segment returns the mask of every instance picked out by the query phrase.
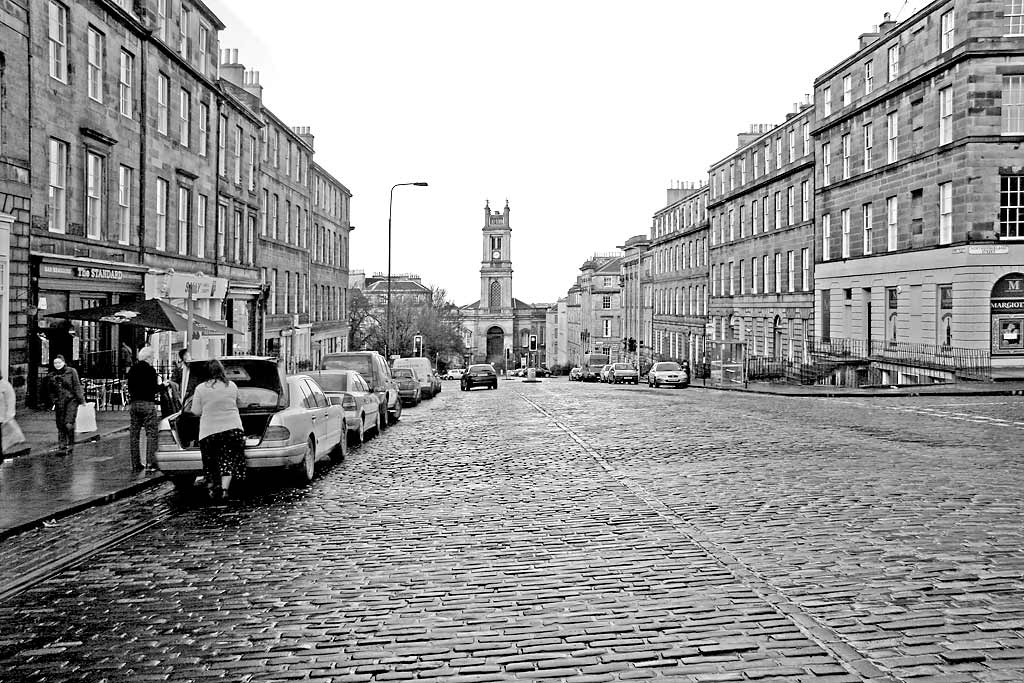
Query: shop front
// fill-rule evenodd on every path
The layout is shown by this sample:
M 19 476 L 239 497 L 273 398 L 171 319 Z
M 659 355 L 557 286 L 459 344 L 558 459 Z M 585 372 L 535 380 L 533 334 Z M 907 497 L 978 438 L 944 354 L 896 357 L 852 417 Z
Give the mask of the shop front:
M 29 349 L 30 369 L 28 401 L 32 405 L 44 405 L 46 398 L 40 388 L 40 382 L 48 373 L 52 357 L 62 354 L 69 364 L 77 369 L 90 396 L 94 387 L 114 386 L 123 378 L 131 364 L 136 350 L 146 343 L 144 331 L 108 323 L 62 320 L 45 317 L 54 313 L 137 301 L 145 296 L 143 284 L 147 267 L 73 257 L 33 253 L 30 259 L 31 303 L 31 329 Z M 110 400 L 105 391 L 102 402 Z
M 1012 273 L 1004 276 L 996 282 L 991 292 L 990 305 L 991 331 L 991 348 L 993 369 L 1000 368 L 1019 368 L 1024 365 L 1024 273 Z
M 149 270 L 145 275 L 145 294 L 147 298 L 158 298 L 186 310 L 191 307 L 192 312 L 218 322 L 226 324 L 224 308 L 228 287 L 228 279 L 208 276 L 203 273 L 180 273 L 169 269 L 165 271 Z M 149 341 L 156 351 L 156 363 L 158 367 L 170 367 L 177 358 L 180 350 L 186 347 L 187 332 L 158 332 L 151 335 Z M 194 336 L 188 347 L 192 357 L 196 360 L 219 357 L 227 353 L 227 339 L 224 335 Z

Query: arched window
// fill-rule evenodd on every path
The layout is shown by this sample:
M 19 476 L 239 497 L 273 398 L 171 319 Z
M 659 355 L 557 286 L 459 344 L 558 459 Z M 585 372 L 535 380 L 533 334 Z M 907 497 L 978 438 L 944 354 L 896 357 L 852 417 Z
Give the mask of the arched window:
M 494 309 L 500 308 L 501 304 L 501 284 L 497 281 L 492 281 L 490 285 L 489 294 L 489 308 Z

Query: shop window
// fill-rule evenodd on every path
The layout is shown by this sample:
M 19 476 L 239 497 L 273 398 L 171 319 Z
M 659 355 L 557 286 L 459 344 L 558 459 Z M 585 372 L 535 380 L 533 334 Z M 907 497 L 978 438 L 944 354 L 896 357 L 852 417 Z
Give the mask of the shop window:
M 947 348 L 953 346 L 953 334 L 952 330 L 953 310 L 953 285 L 939 285 L 937 292 L 938 296 L 937 325 L 937 342 L 939 346 Z
M 893 345 L 897 342 L 898 336 L 898 288 L 894 287 L 886 288 L 886 298 L 887 302 L 886 307 L 886 326 L 885 333 L 887 342 Z

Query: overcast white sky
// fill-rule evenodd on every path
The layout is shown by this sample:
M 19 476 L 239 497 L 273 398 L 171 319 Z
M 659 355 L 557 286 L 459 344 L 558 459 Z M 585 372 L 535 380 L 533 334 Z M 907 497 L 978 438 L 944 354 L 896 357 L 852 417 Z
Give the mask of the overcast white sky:
M 737 134 L 753 123 L 777 123 L 810 91 L 815 77 L 856 50 L 858 35 L 878 24 L 886 11 L 902 20 L 925 3 L 912 0 L 741 0 L 710 2 L 687 0 L 524 0 L 497 2 L 482 0 L 206 0 L 229 28 L 222 34 L 221 47 L 239 49 L 239 61 L 261 73 L 265 104 L 291 126 L 312 126 L 318 161 L 353 192 L 350 267 L 371 272 L 387 270 L 388 191 L 395 182 L 428 181 L 428 188 L 397 188 L 393 210 L 392 271 L 420 273 L 425 283 L 443 287 L 460 306 L 479 299 L 480 240 L 485 199 L 498 209 L 510 200 L 514 296 L 530 303 L 555 302 L 574 283 L 580 264 L 593 253 L 614 251 L 630 236 L 649 232 L 652 214 L 663 205 L 671 182 L 705 179 L 708 166 L 734 150 Z

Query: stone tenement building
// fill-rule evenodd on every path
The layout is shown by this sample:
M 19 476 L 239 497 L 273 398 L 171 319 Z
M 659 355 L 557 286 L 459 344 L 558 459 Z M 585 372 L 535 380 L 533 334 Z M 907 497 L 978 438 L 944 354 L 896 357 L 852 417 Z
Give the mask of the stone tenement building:
M 702 356 L 708 311 L 709 203 L 710 189 L 702 183 L 690 183 L 668 190 L 668 204 L 654 214 L 650 244 L 650 282 L 652 312 L 650 333 L 639 336 L 637 350 L 644 359 L 652 355 L 661 358 L 683 359 Z
M 710 220 L 710 320 L 715 338 L 747 342 L 748 355 L 808 362 L 813 329 L 813 293 L 812 249 L 814 233 L 813 196 L 814 152 L 811 129 L 814 110 L 808 105 L 796 105 L 796 111 L 778 126 L 752 126 L 750 132 L 739 135 L 739 149 L 710 168 Z
M 0 142 L 0 303 L 4 374 L 11 373 L 20 395 L 34 401 L 36 384 L 55 354 L 64 354 L 89 382 L 108 383 L 122 376 L 131 351 L 148 342 L 157 347 L 159 362 L 168 362 L 186 343 L 183 333 L 162 333 L 146 338 L 143 332 L 108 324 L 56 320 L 46 314 L 157 297 L 184 307 L 190 301 L 196 313 L 228 324 L 240 333 L 188 341 L 195 358 L 234 352 L 277 352 L 281 346 L 267 347 L 265 317 L 270 280 L 255 263 L 289 274 L 281 283 L 289 303 L 271 299 L 288 321 L 270 328 L 277 340 L 289 329 L 301 341 L 286 350 L 296 357 L 309 357 L 309 224 L 312 145 L 263 107 L 258 77 L 233 59 L 222 59 L 217 46 L 224 23 L 200 0 L 11 0 L 0 5 L 0 45 L 4 66 L 3 138 Z M 282 201 L 293 203 L 288 217 L 275 213 L 276 238 L 262 239 L 267 223 L 266 189 L 272 188 Z M 291 146 L 283 165 L 267 151 L 281 134 Z M 333 228 L 346 234 L 340 245 L 347 253 L 347 189 L 344 215 Z M 343 306 L 328 313 L 344 325 Z
M 623 342 L 624 334 L 622 311 L 622 271 L 624 254 L 619 253 L 593 254 L 582 264 L 575 284 L 568 290 L 566 308 L 565 333 L 568 362 L 574 365 L 580 364 L 585 354 L 592 352 L 610 354 L 617 358 L 626 352 Z
M 537 338 L 537 351 L 533 358 L 542 359 L 546 357 L 546 320 L 547 304 L 531 305 L 514 298 L 512 291 L 512 277 L 510 208 L 506 202 L 503 212 L 491 211 L 488 201 L 484 208 L 484 223 L 481 236 L 482 258 L 480 272 L 480 300 L 459 308 L 467 331 L 468 363 L 491 363 L 497 368 L 505 368 L 505 353 L 511 353 L 509 368 L 518 367 L 525 358 L 531 358 L 528 339 L 534 334 Z
M 816 78 L 814 138 L 820 155 L 817 165 L 816 327 L 823 340 L 854 340 L 877 355 L 914 345 L 928 346 L 937 360 L 968 349 L 991 362 L 994 375 L 1024 373 L 1024 156 L 1024 5 L 1004 0 L 939 0 L 928 5 L 900 24 L 886 20 L 876 32 L 860 36 L 860 50 Z M 943 381 L 950 376 L 938 363 L 917 368 L 895 362 L 874 364 L 882 383 Z

